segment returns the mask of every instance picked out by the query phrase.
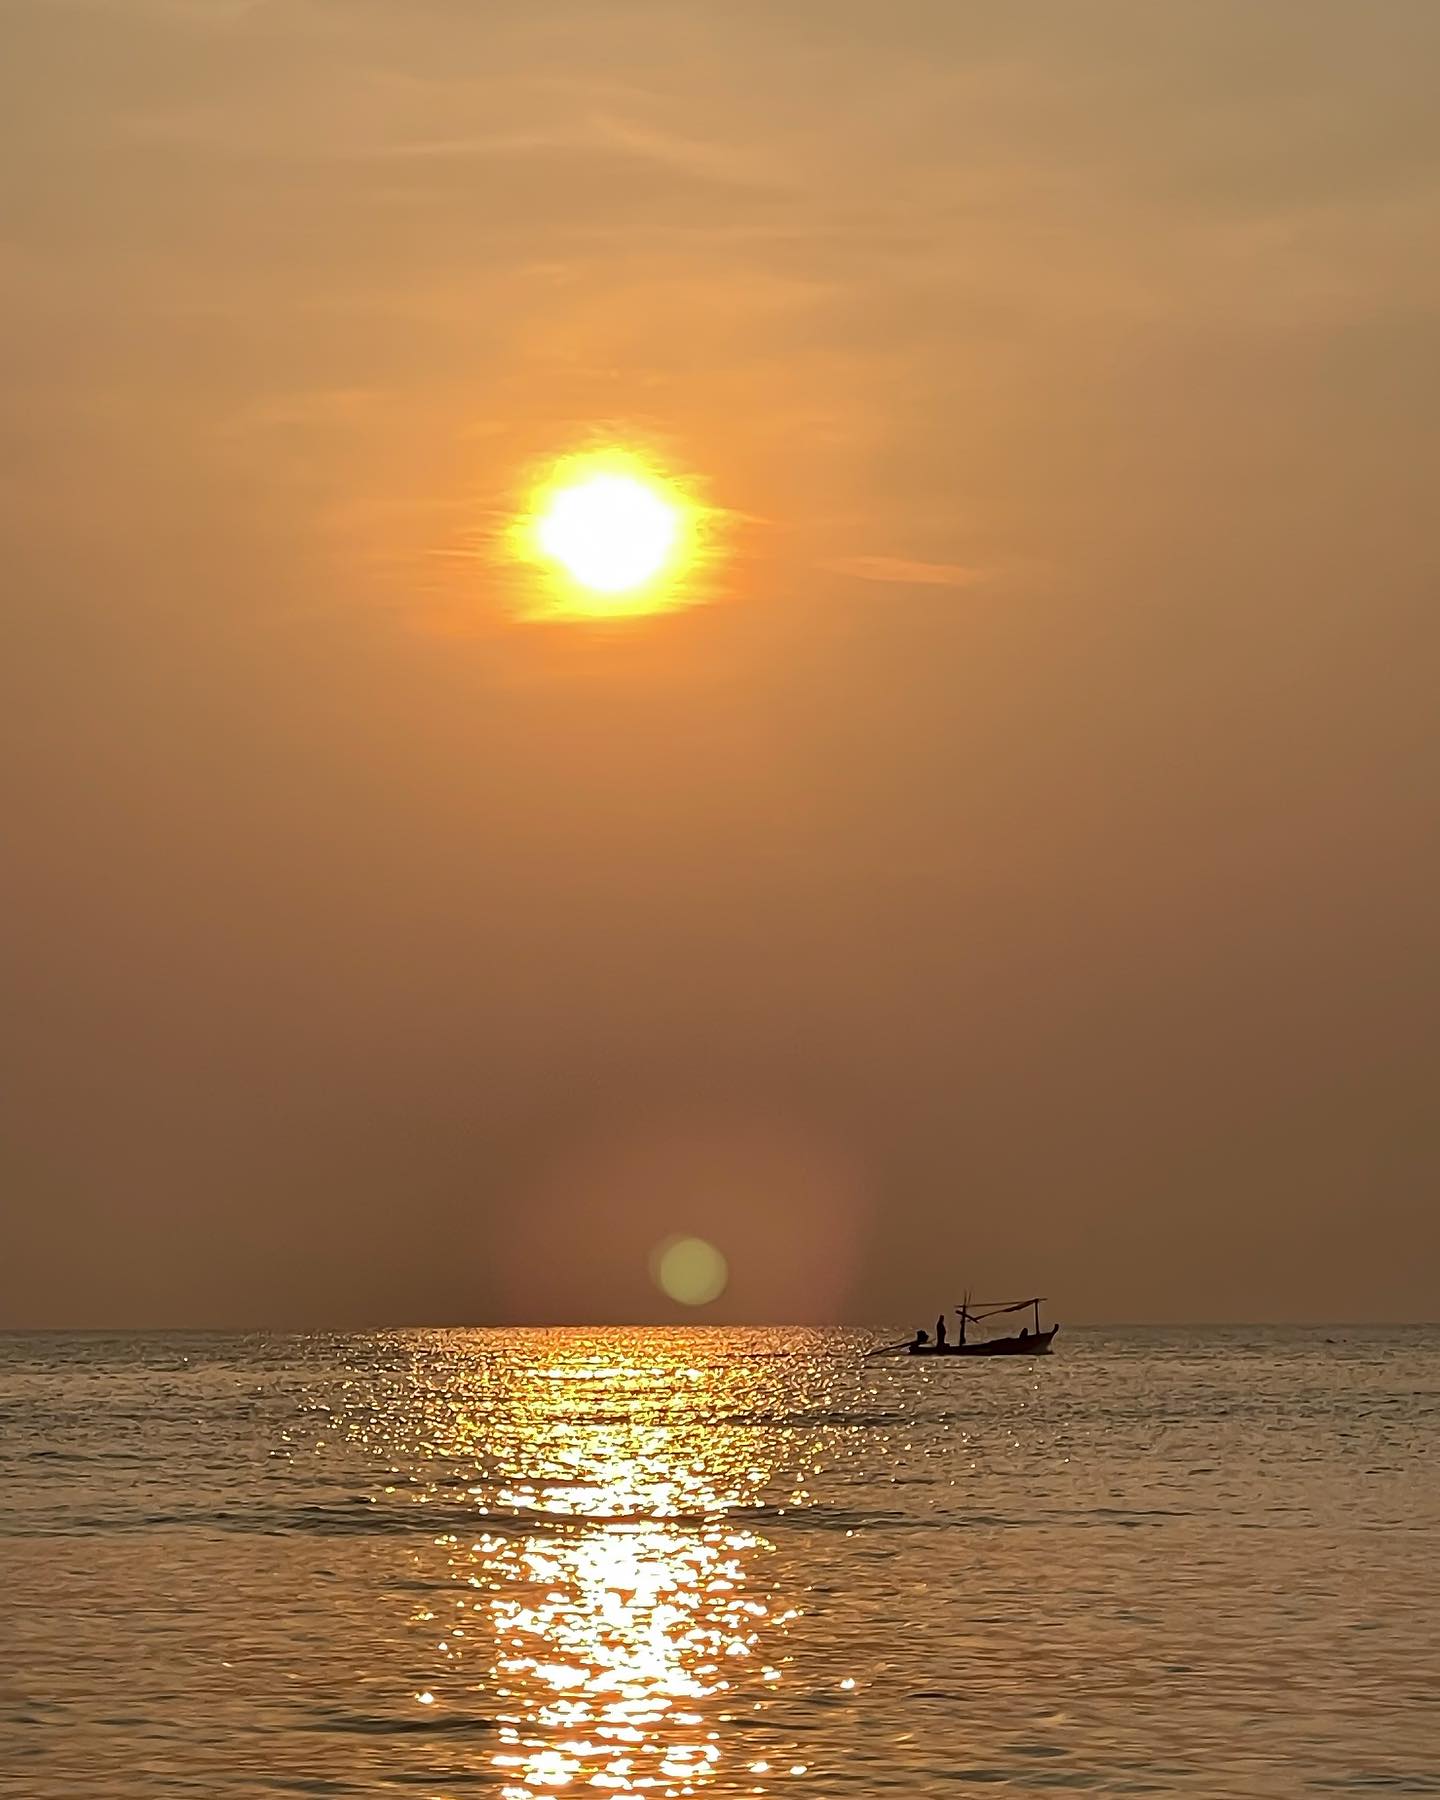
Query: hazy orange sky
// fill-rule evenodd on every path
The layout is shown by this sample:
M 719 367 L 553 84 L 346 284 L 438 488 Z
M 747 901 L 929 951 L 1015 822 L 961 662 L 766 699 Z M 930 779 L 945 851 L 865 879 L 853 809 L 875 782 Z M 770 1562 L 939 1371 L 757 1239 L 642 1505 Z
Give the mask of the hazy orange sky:
M 925 1318 L 972 1287 L 1049 1293 L 1064 1319 L 1435 1317 L 1440 987 L 1435 476 L 1440 456 L 1440 7 L 1432 0 L 1008 0 L 656 0 L 8 0 L 0 26 L 0 517 L 6 866 L 0 1023 L 0 1324 L 318 1323 L 672 1317 L 645 1268 L 658 1237 L 696 1230 L 725 1249 L 734 1280 L 708 1318 Z M 604 627 L 523 623 L 494 547 L 530 468 L 597 438 L 655 448 L 727 518 L 707 605 Z

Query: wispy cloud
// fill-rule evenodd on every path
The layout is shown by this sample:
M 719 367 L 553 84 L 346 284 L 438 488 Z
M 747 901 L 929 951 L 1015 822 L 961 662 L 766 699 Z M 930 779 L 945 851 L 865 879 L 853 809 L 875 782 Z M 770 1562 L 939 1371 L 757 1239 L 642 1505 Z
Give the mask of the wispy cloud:
M 959 588 L 975 585 L 988 573 L 982 568 L 942 562 L 933 562 L 894 556 L 870 555 L 828 560 L 819 565 L 828 572 L 872 582 Z

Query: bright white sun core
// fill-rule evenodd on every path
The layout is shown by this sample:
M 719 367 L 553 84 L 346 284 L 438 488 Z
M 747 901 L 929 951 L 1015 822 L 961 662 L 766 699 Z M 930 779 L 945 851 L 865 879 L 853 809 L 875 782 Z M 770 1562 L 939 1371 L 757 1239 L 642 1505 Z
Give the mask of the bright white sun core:
M 516 518 L 515 547 L 520 559 L 547 571 L 549 595 L 535 607 L 542 615 L 583 618 L 617 617 L 669 610 L 695 600 L 693 577 L 704 511 L 679 484 L 638 455 L 617 449 L 587 453 L 562 459 L 532 495 L 528 508 Z
M 680 511 L 659 492 L 635 476 L 616 472 L 597 472 L 555 492 L 537 525 L 540 549 L 583 587 L 604 595 L 624 594 L 656 578 L 668 565 L 680 535 Z

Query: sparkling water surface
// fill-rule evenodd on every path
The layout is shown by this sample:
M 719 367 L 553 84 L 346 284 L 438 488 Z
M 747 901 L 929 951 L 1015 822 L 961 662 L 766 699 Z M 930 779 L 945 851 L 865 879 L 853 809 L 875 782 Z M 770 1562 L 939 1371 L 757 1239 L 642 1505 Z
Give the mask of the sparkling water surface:
M 0 1791 L 30 1800 L 141 1800 L 176 1794 L 247 1800 L 283 1795 L 637 1793 L 672 1795 L 1437 1794 L 1440 1790 L 1440 1330 L 1062 1331 L 1049 1361 L 862 1360 L 871 1333 L 792 1330 L 385 1331 L 358 1335 L 0 1336 Z

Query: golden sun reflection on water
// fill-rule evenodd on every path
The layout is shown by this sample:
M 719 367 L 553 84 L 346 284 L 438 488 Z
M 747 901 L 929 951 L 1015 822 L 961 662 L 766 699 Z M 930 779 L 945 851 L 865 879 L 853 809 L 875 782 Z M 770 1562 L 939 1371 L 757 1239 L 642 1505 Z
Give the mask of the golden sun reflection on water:
M 751 1533 L 609 1526 L 541 1548 L 524 1548 L 502 1572 L 510 1590 L 489 1602 L 496 1647 L 497 1696 L 520 1706 L 502 1715 L 496 1767 L 518 1775 L 530 1788 L 581 1782 L 622 1791 L 639 1786 L 686 1793 L 703 1784 L 721 1755 L 717 1730 L 704 1704 L 730 1690 L 729 1665 L 754 1654 L 767 1608 L 744 1595 L 742 1557 L 756 1542 Z M 508 1786 L 501 1791 L 518 1800 L 527 1786 Z
M 679 1796 L 697 1793 L 723 1774 L 755 1794 L 766 1791 L 730 1728 L 739 1716 L 757 1724 L 783 1679 L 785 1629 L 796 1616 L 754 1579 L 771 1546 L 746 1515 L 770 1476 L 742 1435 L 728 1435 L 723 1449 L 705 1425 L 718 1408 L 713 1375 L 703 1368 L 635 1365 L 581 1357 L 564 1345 L 549 1362 L 536 1362 L 507 1380 L 503 1420 L 491 1434 L 480 1414 L 459 1407 L 436 1453 L 443 1464 L 474 1457 L 486 1472 L 464 1489 L 478 1529 L 448 1531 L 435 1539 L 452 1598 L 430 1598 L 411 1620 L 437 1647 L 441 1667 L 417 1684 L 415 1705 L 470 1710 L 491 1722 L 482 1753 L 507 1800 L 570 1787 Z

